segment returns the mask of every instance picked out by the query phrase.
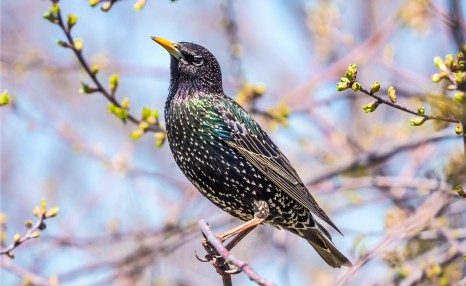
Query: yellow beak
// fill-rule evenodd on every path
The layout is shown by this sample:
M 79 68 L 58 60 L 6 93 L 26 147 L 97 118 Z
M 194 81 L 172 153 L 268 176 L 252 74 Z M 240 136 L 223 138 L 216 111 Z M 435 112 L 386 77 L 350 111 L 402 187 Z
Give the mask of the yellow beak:
M 174 45 L 175 43 L 163 38 L 157 37 L 151 37 L 152 40 L 156 42 L 169 52 L 170 54 L 178 60 L 180 60 L 182 57 L 184 60 L 184 57 L 181 53 Z

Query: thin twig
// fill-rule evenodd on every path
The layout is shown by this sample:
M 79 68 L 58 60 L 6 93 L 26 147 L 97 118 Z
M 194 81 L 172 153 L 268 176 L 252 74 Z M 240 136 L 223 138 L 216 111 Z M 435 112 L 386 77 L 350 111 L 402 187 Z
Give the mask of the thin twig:
M 403 151 L 418 147 L 420 145 L 431 142 L 435 142 L 450 139 L 457 138 L 457 135 L 453 134 L 449 131 L 444 131 L 433 134 L 425 135 L 425 134 L 410 138 L 402 142 L 397 142 L 386 147 L 378 146 L 375 150 L 362 153 L 357 156 L 344 161 L 338 165 L 325 170 L 319 174 L 316 174 L 313 178 L 308 181 L 306 185 L 311 185 L 316 184 L 332 177 L 361 166 L 369 165 L 379 163 L 384 161 Z
M 444 192 L 433 192 L 416 210 L 416 212 L 403 222 L 398 225 L 387 232 L 383 239 L 373 248 L 353 263 L 353 267 L 345 270 L 342 276 L 338 281 L 338 285 L 346 285 L 355 274 L 362 270 L 362 267 L 368 263 L 372 259 L 380 255 L 385 250 L 391 246 L 394 242 L 412 237 L 417 234 L 432 222 L 432 220 L 436 217 L 443 207 L 449 203 L 449 196 Z
M 199 222 L 202 232 L 206 239 L 209 244 L 214 247 L 218 254 L 224 259 L 230 262 L 243 272 L 253 281 L 260 285 L 266 286 L 270 286 L 275 285 L 274 283 L 269 281 L 262 277 L 258 274 L 246 263 L 234 257 L 217 237 L 210 228 L 208 224 L 205 220 L 200 220 Z
M 30 285 L 44 286 L 48 286 L 55 285 L 51 283 L 46 279 L 34 273 L 15 264 L 9 259 L 7 259 L 0 257 L 0 264 L 1 268 L 6 270 L 11 273 L 25 280 L 22 281 L 27 281 L 33 284 Z M 23 285 L 28 285 L 30 284 L 23 283 Z
M 90 67 L 82 54 L 82 50 L 75 47 L 75 41 L 71 34 L 71 30 L 67 27 L 66 27 L 62 17 L 60 8 L 57 13 L 57 24 L 61 29 L 64 33 L 66 37 L 68 42 L 67 48 L 71 49 L 75 55 L 83 69 L 84 69 L 96 87 L 95 91 L 101 94 L 109 101 L 114 105 L 120 108 L 123 108 L 119 102 L 117 101 L 115 96 L 114 91 L 110 92 L 104 87 L 98 79 L 95 73 L 93 73 Z M 165 131 L 159 126 L 155 124 L 149 124 L 148 128 L 144 131 L 159 132 Z M 128 113 L 127 120 L 134 124 L 137 125 L 142 122 L 132 115 Z M 58 0 L 50 0 L 54 5 L 58 5 Z
M 40 229 L 43 225 L 43 223 L 46 218 L 46 214 L 44 213 L 39 215 L 38 214 L 38 219 L 36 223 L 31 227 L 28 230 L 24 235 L 20 237 L 20 239 L 12 243 L 12 244 L 5 248 L 0 250 L 0 255 L 7 255 L 13 258 L 14 256 L 12 252 L 15 249 L 19 246 L 26 241 L 32 239 L 37 238 L 39 237 Z

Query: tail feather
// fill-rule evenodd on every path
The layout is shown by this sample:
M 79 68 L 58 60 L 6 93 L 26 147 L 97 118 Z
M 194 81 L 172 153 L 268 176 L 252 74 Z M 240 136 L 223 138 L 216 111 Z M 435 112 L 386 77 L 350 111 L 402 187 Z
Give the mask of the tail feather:
M 299 229 L 299 235 L 308 241 L 314 248 L 326 263 L 332 267 L 339 268 L 343 265 L 343 266 L 352 267 L 352 263 L 338 250 L 331 240 L 330 234 L 321 225 L 316 222 L 316 226 L 305 229 Z

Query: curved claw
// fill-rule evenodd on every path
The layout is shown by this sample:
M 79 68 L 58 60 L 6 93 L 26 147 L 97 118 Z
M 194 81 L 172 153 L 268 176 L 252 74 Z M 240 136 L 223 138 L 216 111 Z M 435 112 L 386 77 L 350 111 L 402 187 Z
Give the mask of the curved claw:
M 229 270 L 225 270 L 224 272 L 225 274 L 234 275 L 242 272 L 242 270 L 240 268 L 236 267 L 234 268 Z
M 195 251 L 195 256 L 199 261 L 204 262 L 208 262 L 210 261 L 206 258 L 203 258 L 198 256 L 197 251 Z

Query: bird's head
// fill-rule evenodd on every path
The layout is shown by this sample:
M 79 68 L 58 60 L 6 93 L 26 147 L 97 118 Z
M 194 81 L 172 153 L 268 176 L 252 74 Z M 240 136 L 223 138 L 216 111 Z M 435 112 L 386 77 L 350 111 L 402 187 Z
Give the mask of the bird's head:
M 186 88 L 208 93 L 223 93 L 221 70 L 218 62 L 214 56 L 205 48 L 196 44 L 188 42 L 174 42 L 158 37 L 150 37 L 169 52 L 171 56 L 171 64 L 170 68 L 171 72 L 171 88 Z

